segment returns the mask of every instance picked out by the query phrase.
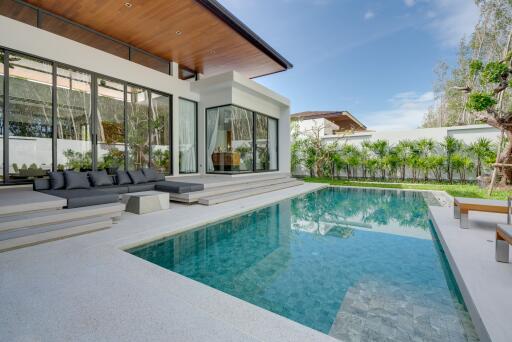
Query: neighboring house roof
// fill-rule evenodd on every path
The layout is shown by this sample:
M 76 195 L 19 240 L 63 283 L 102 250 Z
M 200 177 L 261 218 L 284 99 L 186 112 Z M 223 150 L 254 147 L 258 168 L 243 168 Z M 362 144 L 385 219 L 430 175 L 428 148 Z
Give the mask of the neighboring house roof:
M 28 5 L 39 11 L 41 20 L 36 23 L 38 27 L 108 52 L 114 48 L 114 54 L 124 55 L 125 45 L 132 47 L 133 58 L 148 59 L 144 51 L 167 61 L 173 61 L 191 70 L 207 75 L 214 75 L 234 70 L 248 77 L 252 78 L 287 70 L 293 65 L 215 0 L 156 0 L 146 1 L 128 0 L 124 1 L 108 0 L 86 2 L 82 0 L 27 0 L 23 2 L 16 0 L 17 6 L 6 10 L 0 7 L 0 14 L 9 16 L 19 20 L 20 4 Z M 86 30 L 93 30 L 103 36 L 98 36 Z M 68 24 L 79 24 L 81 29 Z
M 362 131 L 368 128 L 356 118 L 348 111 L 304 111 L 306 112 L 301 112 L 290 115 L 292 120 L 303 120 L 320 119 L 322 118 L 330 121 L 337 125 L 341 130 L 349 130 Z

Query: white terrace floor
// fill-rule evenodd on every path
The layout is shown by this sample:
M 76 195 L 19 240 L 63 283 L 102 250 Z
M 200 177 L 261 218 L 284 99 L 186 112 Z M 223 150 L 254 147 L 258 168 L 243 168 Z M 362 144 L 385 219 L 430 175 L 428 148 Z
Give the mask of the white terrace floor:
M 496 223 L 506 223 L 506 215 L 500 214 L 470 212 L 469 216 L 471 225 L 469 229 L 459 229 L 459 220 L 453 219 L 453 209 L 449 207 L 429 207 L 430 215 L 446 255 L 472 318 L 474 325 L 483 341 L 504 342 L 512 341 L 511 315 L 512 309 L 512 264 L 495 262 L 495 237 Z
M 305 184 L 300 186 L 213 206 L 170 204 L 172 209 L 140 216 L 124 213 L 119 224 L 107 230 L 12 251 L 0 254 L 0 340 L 11 341 L 244 341 L 335 341 L 328 336 L 177 274 L 126 253 L 122 249 L 213 221 L 322 187 L 321 185 Z

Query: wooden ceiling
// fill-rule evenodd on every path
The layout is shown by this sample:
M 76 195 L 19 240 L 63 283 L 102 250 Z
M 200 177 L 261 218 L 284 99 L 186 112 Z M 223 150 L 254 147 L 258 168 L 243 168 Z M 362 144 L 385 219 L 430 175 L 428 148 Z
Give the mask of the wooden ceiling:
M 322 119 L 320 118 L 326 119 L 334 123 L 338 126 L 340 131 L 363 131 L 367 129 L 366 126 L 353 116 L 350 112 L 346 111 L 307 111 L 290 115 L 292 120 L 299 120 Z
M 167 60 L 172 60 L 190 69 L 206 75 L 213 75 L 228 71 L 235 70 L 251 78 L 286 70 L 293 66 L 235 18 L 214 0 L 51 0 L 26 0 L 26 2 L 107 35 Z

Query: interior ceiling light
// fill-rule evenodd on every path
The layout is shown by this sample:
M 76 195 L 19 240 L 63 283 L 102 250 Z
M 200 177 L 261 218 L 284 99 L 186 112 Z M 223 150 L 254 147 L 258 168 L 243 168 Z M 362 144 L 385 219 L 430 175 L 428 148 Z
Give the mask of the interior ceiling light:
M 178 30 L 179 31 L 177 31 L 174 33 L 178 36 L 182 35 L 182 32 Z
M 130 8 L 133 6 L 132 3 L 128 2 L 125 2 L 124 5 L 125 7 Z

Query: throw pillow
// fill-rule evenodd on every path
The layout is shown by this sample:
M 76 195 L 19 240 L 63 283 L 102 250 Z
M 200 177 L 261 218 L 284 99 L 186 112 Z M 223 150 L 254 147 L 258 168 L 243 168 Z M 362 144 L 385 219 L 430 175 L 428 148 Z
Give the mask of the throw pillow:
M 109 176 L 105 170 L 101 170 L 103 171 L 90 171 L 89 173 L 89 177 L 91 182 L 94 187 L 103 186 L 109 186 L 113 185 L 112 177 Z
M 89 181 L 87 172 L 65 171 L 64 172 L 64 176 L 67 190 L 74 189 L 89 189 L 90 187 L 90 183 Z

